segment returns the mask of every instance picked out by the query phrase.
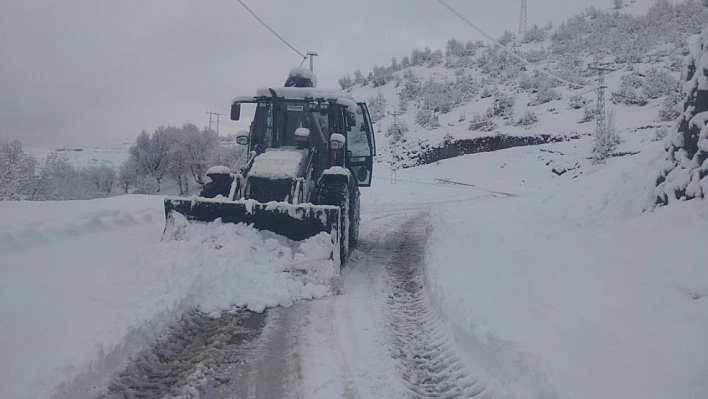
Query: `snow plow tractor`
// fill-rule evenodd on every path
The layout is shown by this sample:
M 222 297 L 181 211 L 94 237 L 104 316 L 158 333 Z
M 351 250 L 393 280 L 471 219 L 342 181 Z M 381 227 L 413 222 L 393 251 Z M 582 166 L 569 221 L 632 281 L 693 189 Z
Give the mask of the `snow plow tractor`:
M 283 88 L 260 88 L 255 97 L 239 97 L 231 104 L 231 120 L 240 120 L 242 104 L 255 104 L 255 113 L 249 130 L 237 133 L 236 142 L 248 148 L 247 160 L 236 173 L 223 166 L 214 166 L 206 172 L 211 181 L 204 185 L 199 197 L 167 197 L 164 202 L 167 225 L 171 223 L 174 212 L 179 213 L 190 221 L 211 222 L 219 218 L 223 222 L 252 224 L 256 229 L 271 231 L 297 241 L 303 240 L 323 232 L 331 234 L 333 246 L 332 259 L 341 266 L 345 263 L 351 247 L 356 246 L 359 231 L 360 187 L 371 186 L 375 149 L 374 132 L 366 104 L 353 101 L 339 92 L 315 89 L 316 78 L 308 69 L 293 68 Z

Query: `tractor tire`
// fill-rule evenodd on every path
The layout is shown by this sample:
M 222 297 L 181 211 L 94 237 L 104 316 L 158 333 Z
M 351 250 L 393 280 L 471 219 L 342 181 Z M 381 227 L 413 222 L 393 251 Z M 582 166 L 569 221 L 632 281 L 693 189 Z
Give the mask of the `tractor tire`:
M 349 235 L 350 229 L 349 224 L 350 206 L 349 189 L 346 182 L 338 181 L 332 181 L 323 183 L 319 190 L 318 203 L 321 205 L 332 205 L 340 207 L 339 235 L 340 255 L 340 264 L 344 266 L 349 254 L 349 244 L 350 240 Z
M 349 245 L 350 249 L 356 247 L 358 240 L 359 236 L 360 214 L 360 193 L 358 185 L 354 185 L 352 192 L 350 195 L 349 218 Z

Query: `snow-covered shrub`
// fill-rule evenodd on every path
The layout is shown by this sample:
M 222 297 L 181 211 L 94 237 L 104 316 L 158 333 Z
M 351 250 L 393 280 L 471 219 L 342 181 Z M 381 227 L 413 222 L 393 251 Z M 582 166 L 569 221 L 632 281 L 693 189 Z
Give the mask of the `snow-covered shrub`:
M 485 115 L 475 114 L 471 119 L 469 126 L 469 130 L 481 131 L 486 132 L 494 131 L 498 126 L 489 115 L 483 114 Z
M 377 96 L 369 98 L 367 103 L 370 113 L 373 124 L 382 119 L 386 114 L 386 109 L 387 101 L 381 92 L 378 92 Z
M 621 84 L 619 90 L 611 93 L 611 101 L 616 104 L 621 103 L 628 105 L 637 105 L 642 106 L 647 104 L 647 98 L 643 93 L 643 89 L 644 83 L 640 76 L 636 73 L 631 73 L 621 77 Z
M 502 34 L 500 38 L 498 39 L 498 43 L 502 45 L 507 45 L 513 41 L 515 36 L 514 35 L 511 31 L 507 30 L 505 30 Z
M 545 89 L 553 87 L 557 84 L 555 80 L 550 78 L 535 71 L 531 74 L 529 74 L 522 72 L 519 75 L 519 87 L 523 90 L 532 92 L 536 92 L 542 89 Z
M 365 85 L 367 82 L 365 77 L 359 68 L 354 73 L 354 84 L 357 85 Z
M 583 116 L 580 122 L 581 123 L 588 122 L 593 121 L 596 115 L 596 109 L 590 106 L 585 106 L 584 109 Z
M 121 192 L 125 194 L 130 193 L 131 188 L 135 188 L 137 186 L 138 174 L 138 168 L 135 160 L 131 157 L 124 162 L 119 169 L 117 180 L 117 185 Z
M 25 153 L 20 142 L 16 140 L 8 142 L 0 143 L 0 200 L 15 200 L 30 199 L 35 181 L 35 169 L 37 165 L 37 161 L 31 156 Z
M 484 99 L 484 98 L 488 98 L 493 96 L 497 94 L 498 90 L 496 86 L 489 85 L 487 84 L 483 84 L 481 94 L 480 92 L 480 97 Z
M 522 40 L 523 43 L 539 42 L 543 42 L 547 37 L 547 33 L 545 29 L 541 28 L 537 25 L 534 25 L 532 28 L 528 29 Z
M 154 194 L 159 192 L 159 185 L 157 181 L 153 176 L 142 175 L 137 177 L 135 187 L 135 194 Z
M 427 61 L 427 66 L 430 67 L 440 64 L 443 62 L 444 56 L 441 50 L 437 50 L 431 53 Z
M 404 122 L 397 122 L 397 124 L 389 126 L 385 134 L 389 139 L 390 143 L 393 144 L 403 140 L 405 142 L 405 137 L 409 130 L 408 125 Z
M 351 77 L 347 73 L 346 75 L 339 78 L 338 82 L 341 89 L 344 90 L 351 88 L 354 84 L 354 82 Z
M 569 107 L 573 109 L 580 109 L 584 107 L 589 102 L 581 95 L 574 95 L 570 97 L 569 102 Z
M 503 118 L 510 118 L 513 114 L 513 109 L 515 102 L 515 97 L 507 93 L 497 93 L 492 109 L 493 111 L 493 115 L 502 117 Z
M 661 96 L 674 94 L 680 91 L 679 83 L 677 79 L 673 78 L 668 72 L 656 68 L 652 68 L 647 73 L 644 82 L 644 92 L 646 96 L 651 99 L 655 99 Z
M 515 57 L 511 56 L 508 52 L 502 50 L 498 47 L 489 50 L 477 57 L 476 65 L 480 69 L 482 73 L 486 74 L 493 78 L 497 78 L 501 81 L 506 81 L 516 79 L 525 67 L 523 63 Z
M 453 38 L 452 38 L 447 41 L 446 50 L 446 55 L 449 56 L 454 56 L 458 57 L 463 55 L 465 48 L 464 44 L 460 42 Z
M 440 126 L 439 121 L 439 117 L 431 110 L 424 107 L 420 107 L 417 111 L 415 115 L 415 122 L 421 126 L 430 129 L 435 129 Z
M 553 101 L 562 99 L 562 95 L 558 92 L 551 88 L 544 87 L 539 90 L 536 94 L 535 98 L 532 99 L 529 104 L 530 106 L 534 106 L 547 103 Z
M 525 55 L 526 60 L 527 60 L 532 63 L 537 63 L 546 60 L 548 56 L 548 53 L 543 49 L 537 50 L 539 49 L 530 49 Z
M 435 112 L 440 112 L 444 114 L 450 111 L 453 106 L 456 105 L 455 102 L 459 103 L 459 99 L 454 98 L 452 93 L 451 86 L 446 84 L 434 81 L 431 77 L 422 87 L 422 93 L 420 97 L 423 101 L 424 107 Z
M 677 119 L 681 113 L 680 108 L 681 96 L 679 93 L 675 93 L 666 97 L 665 97 L 660 108 L 658 112 L 659 117 L 661 121 L 673 121 Z
M 393 68 L 380 66 L 374 66 L 372 71 L 371 80 L 373 87 L 379 87 L 384 85 L 393 79 Z
M 664 205 L 672 201 L 681 199 L 704 198 L 708 192 L 708 88 L 706 84 L 708 77 L 708 27 L 702 31 L 700 39 L 693 47 L 689 59 L 685 89 L 685 98 L 683 106 L 683 112 L 678 119 L 678 123 L 674 130 L 667 139 L 665 147 L 667 154 L 665 164 L 662 168 L 656 181 L 655 195 L 657 204 Z
M 106 197 L 111 195 L 117 182 L 117 175 L 115 169 L 106 165 L 100 165 L 81 168 L 81 173 L 88 186 L 86 189 L 90 194 L 91 199 L 92 198 Z
M 399 99 L 407 101 L 416 100 L 418 97 L 421 90 L 421 86 L 417 78 L 410 69 L 406 69 L 403 74 L 403 86 L 398 93 Z
M 521 126 L 528 127 L 535 125 L 539 120 L 538 116 L 534 111 L 530 110 L 526 110 L 519 120 L 517 121 L 517 125 Z

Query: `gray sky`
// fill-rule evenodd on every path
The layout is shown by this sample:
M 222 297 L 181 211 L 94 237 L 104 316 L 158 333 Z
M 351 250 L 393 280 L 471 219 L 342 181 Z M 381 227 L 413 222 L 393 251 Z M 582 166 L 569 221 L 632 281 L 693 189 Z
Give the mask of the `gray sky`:
M 228 114 L 229 103 L 236 95 L 252 95 L 259 86 L 281 86 L 290 68 L 300 64 L 301 59 L 262 26 L 235 0 L 65 0 L 0 0 L 0 138 L 18 139 L 26 144 L 82 146 L 109 145 L 133 141 L 141 130 L 152 131 L 160 125 L 179 125 L 190 122 L 202 127 L 208 124 L 207 110 Z M 432 0 L 368 0 L 350 1 L 328 0 L 244 0 L 256 13 L 302 53 L 311 50 L 319 52 L 314 64 L 320 87 L 336 88 L 339 77 L 358 68 L 365 72 L 375 65 L 388 65 L 392 57 L 401 58 L 417 47 L 443 48 L 447 39 L 454 37 L 461 41 L 485 39 Z M 497 37 L 505 30 L 517 31 L 521 0 L 447 0 L 450 4 L 491 35 Z M 592 5 L 609 9 L 613 0 L 528 0 L 528 24 L 544 25 L 551 20 L 556 24 Z M 235 133 L 239 128 L 223 115 L 221 133 Z

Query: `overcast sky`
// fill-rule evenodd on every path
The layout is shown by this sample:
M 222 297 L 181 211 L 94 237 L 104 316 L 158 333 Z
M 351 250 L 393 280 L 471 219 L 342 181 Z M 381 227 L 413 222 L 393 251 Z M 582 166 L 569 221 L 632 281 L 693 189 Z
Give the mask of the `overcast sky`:
M 253 95 L 258 87 L 282 85 L 290 68 L 300 64 L 301 59 L 262 26 L 235 0 L 65 0 L 0 0 L 0 139 L 18 139 L 27 145 L 68 146 L 112 145 L 132 141 L 143 129 L 151 132 L 160 125 L 180 125 L 190 122 L 202 127 L 208 124 L 207 110 L 227 114 L 230 102 L 236 95 Z M 246 4 L 300 52 L 316 50 L 315 69 L 321 87 L 336 87 L 339 77 L 358 68 L 365 72 L 375 65 L 388 65 L 392 57 L 401 58 L 417 47 L 443 48 L 447 39 L 454 37 L 461 41 L 486 40 L 447 11 L 436 0 L 245 0 Z M 497 38 L 505 29 L 517 32 L 521 0 L 447 0 L 450 4 L 492 36 Z M 528 25 L 560 22 L 592 5 L 606 9 L 612 8 L 612 0 L 528 0 Z M 240 128 L 223 115 L 221 133 L 233 133 Z

